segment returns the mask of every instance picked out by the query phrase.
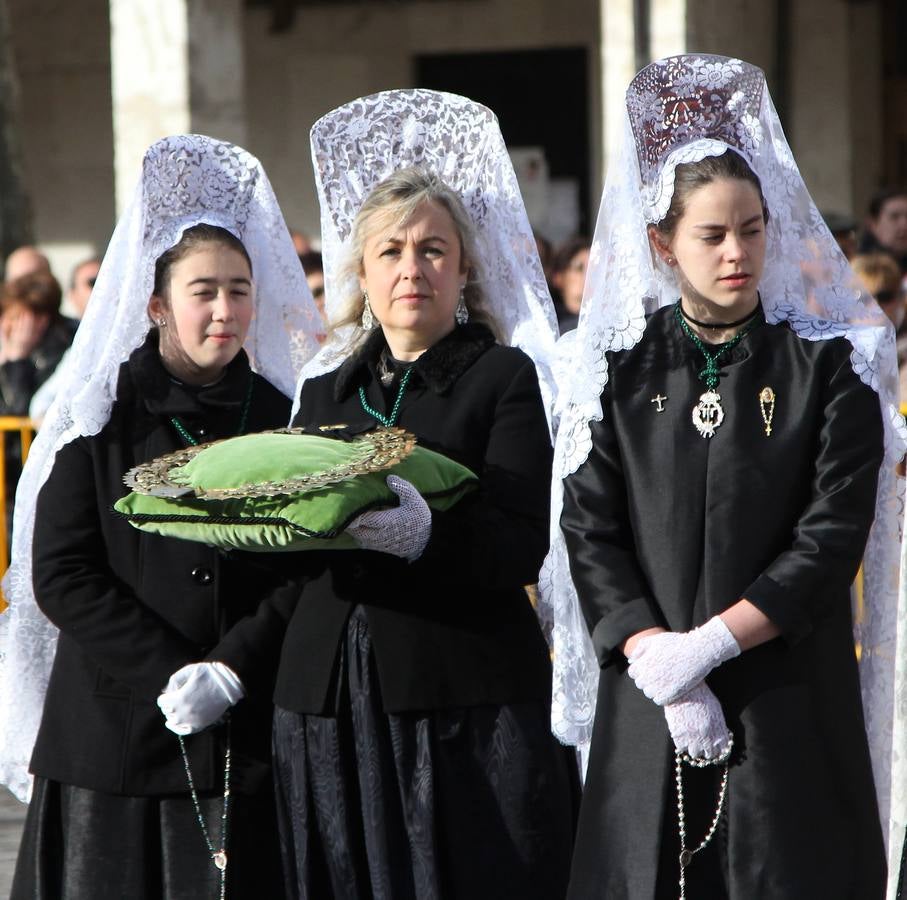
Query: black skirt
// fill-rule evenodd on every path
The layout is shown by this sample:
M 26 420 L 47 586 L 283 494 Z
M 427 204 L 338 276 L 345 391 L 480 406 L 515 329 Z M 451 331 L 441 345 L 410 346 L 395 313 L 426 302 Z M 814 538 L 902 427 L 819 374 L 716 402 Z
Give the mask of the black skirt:
M 546 705 L 531 703 L 396 714 L 384 713 L 366 619 L 359 610 L 350 618 L 340 656 L 338 716 L 329 718 L 275 709 L 274 759 L 279 821 L 288 897 L 303 900 L 502 900 L 560 900 L 566 893 L 578 795 L 578 778 L 573 754 L 552 738 Z
M 214 866 L 205 843 L 190 796 L 149 797 L 112 795 L 36 777 L 19 851 L 10 900 L 182 900 L 214 900 L 220 896 L 220 872 Z M 284 896 L 272 798 L 267 786 L 254 797 L 232 794 L 230 814 L 226 897 L 230 900 L 262 900 Z M 200 806 L 214 844 L 218 845 L 221 824 L 222 796 L 200 796 Z

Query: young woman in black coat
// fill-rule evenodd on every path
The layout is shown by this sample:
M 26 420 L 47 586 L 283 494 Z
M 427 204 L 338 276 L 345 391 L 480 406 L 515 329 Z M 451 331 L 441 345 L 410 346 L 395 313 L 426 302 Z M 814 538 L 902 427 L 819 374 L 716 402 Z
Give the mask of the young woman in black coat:
M 820 221 L 790 157 L 760 71 L 738 60 L 692 55 L 658 61 L 639 73 L 627 92 L 635 142 L 628 136 L 606 189 L 596 241 L 601 263 L 593 272 L 578 336 L 580 359 L 598 359 L 598 403 L 579 405 L 592 394 L 590 370 L 577 366 L 557 441 L 565 459 L 561 523 L 575 598 L 597 674 L 597 702 L 569 893 L 570 900 L 691 898 L 880 900 L 885 890 L 885 852 L 854 642 L 850 593 L 875 517 L 882 530 L 890 499 L 875 503 L 894 481 L 893 458 L 885 466 L 885 420 L 891 422 L 894 349 L 882 314 L 859 296 L 846 262 Z M 868 625 L 889 581 L 896 536 L 878 530 L 866 554 Z M 558 666 L 566 682 L 578 660 L 556 646 Z M 877 649 L 868 628 L 862 653 L 870 660 Z M 567 604 L 559 610 L 564 631 L 569 627 Z
M 211 650 L 236 622 L 250 615 L 277 581 L 264 567 L 202 545 L 139 532 L 113 513 L 113 504 L 127 492 L 122 476 L 135 465 L 189 445 L 287 424 L 290 408 L 287 396 L 252 369 L 242 345 L 255 321 L 266 321 L 251 254 L 229 229 L 203 222 L 208 217 L 230 222 L 227 213 L 198 208 L 180 221 L 177 242 L 156 260 L 146 318 L 154 327 L 120 367 L 108 420 L 97 433 L 75 437 L 59 448 L 36 502 L 33 550 L 34 597 L 40 609 L 60 632 L 31 764 L 35 780 L 12 893 L 15 900 L 161 898 L 241 897 L 279 896 L 283 893 L 270 767 L 271 692 L 276 665 L 241 652 L 208 659 Z M 161 151 L 165 163 L 195 158 L 211 149 L 194 136 Z M 189 736 L 199 709 L 219 720 L 232 707 L 228 724 Z M 223 175 L 218 153 L 231 146 L 214 141 L 214 172 Z M 244 172 L 260 173 L 256 160 L 240 157 Z M 250 213 L 231 222 L 241 234 Z

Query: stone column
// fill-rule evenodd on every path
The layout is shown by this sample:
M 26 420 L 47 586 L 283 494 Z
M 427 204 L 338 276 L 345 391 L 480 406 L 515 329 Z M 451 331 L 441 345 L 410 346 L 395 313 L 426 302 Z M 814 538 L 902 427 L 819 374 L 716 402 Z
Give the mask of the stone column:
M 819 209 L 855 214 L 859 218 L 865 211 L 869 196 L 879 183 L 882 166 L 881 159 L 882 111 L 881 106 L 881 22 L 878 4 L 828 4 L 818 0 L 798 0 L 793 7 L 792 24 L 791 107 L 789 119 L 784 125 L 802 174 Z
M 0 253 L 4 259 L 14 248 L 33 241 L 33 226 L 32 205 L 23 167 L 23 133 L 20 106 L 19 75 L 17 69 L 7 0 L 0 0 Z
M 152 142 L 170 133 L 197 132 L 243 144 L 246 138 L 244 97 L 243 0 L 110 0 L 111 48 L 116 203 L 118 215 L 129 198 L 139 175 L 142 154 Z
M 601 132 L 603 173 L 607 172 L 607 166 L 619 144 L 625 121 L 624 114 L 626 89 L 636 70 L 634 28 L 633 0 L 600 0 L 600 10 Z
M 688 44 L 687 0 L 650 0 L 651 6 L 649 17 L 650 25 L 650 47 L 653 60 L 687 52 Z
M 619 140 L 624 123 L 625 92 L 637 69 L 639 61 L 636 57 L 636 28 L 638 23 L 634 19 L 634 0 L 599 0 L 600 17 L 601 119 L 603 170 L 607 170 L 608 162 Z M 648 14 L 645 18 L 648 25 L 648 44 L 650 59 L 643 60 L 643 64 L 661 57 L 685 52 L 687 47 L 687 0 L 645 0 L 648 4 Z

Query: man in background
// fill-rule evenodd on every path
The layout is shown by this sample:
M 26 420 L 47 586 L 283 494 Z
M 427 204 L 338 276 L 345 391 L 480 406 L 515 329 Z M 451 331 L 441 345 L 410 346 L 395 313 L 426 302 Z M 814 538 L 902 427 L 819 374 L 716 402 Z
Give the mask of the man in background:
M 877 193 L 871 200 L 866 221 L 866 229 L 860 247 L 861 253 L 877 251 L 887 252 L 895 258 L 902 274 L 907 274 L 907 189 L 895 188 L 886 188 Z
M 77 319 L 82 320 L 96 280 L 101 263 L 98 258 L 89 258 L 77 264 L 73 270 L 67 295 L 67 299 L 72 311 Z
M 4 273 L 4 281 L 8 283 L 24 276 L 39 273 L 52 273 L 47 257 L 34 246 L 24 245 L 13 250 L 6 259 Z

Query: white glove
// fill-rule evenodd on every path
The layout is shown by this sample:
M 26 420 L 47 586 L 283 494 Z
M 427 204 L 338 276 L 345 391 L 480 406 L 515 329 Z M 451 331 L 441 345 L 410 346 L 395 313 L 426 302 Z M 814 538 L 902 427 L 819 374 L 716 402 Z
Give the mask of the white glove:
M 665 632 L 639 639 L 630 656 L 628 673 L 641 691 L 658 705 L 670 703 L 685 695 L 718 665 L 740 654 L 740 647 L 730 631 L 718 615 L 703 625 L 685 633 Z
M 356 541 L 361 548 L 390 554 L 412 561 L 418 558 L 423 552 L 431 534 L 431 512 L 425 500 L 411 483 L 392 474 L 386 478 L 387 485 L 400 499 L 399 505 L 392 508 L 366 512 L 355 519 L 346 530 Z
M 692 757 L 714 759 L 719 757 L 728 744 L 730 735 L 721 706 L 716 696 L 705 683 L 699 683 L 687 694 L 678 700 L 664 706 L 664 713 L 672 739 L 677 750 L 687 753 Z
M 186 665 L 171 676 L 164 690 L 157 699 L 157 704 L 166 718 L 166 727 L 178 735 L 187 735 L 203 730 L 218 721 L 228 709 L 245 696 L 244 688 L 237 674 L 225 664 L 220 662 L 200 662 Z

